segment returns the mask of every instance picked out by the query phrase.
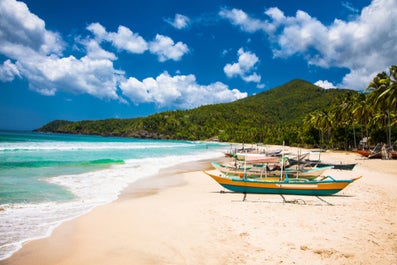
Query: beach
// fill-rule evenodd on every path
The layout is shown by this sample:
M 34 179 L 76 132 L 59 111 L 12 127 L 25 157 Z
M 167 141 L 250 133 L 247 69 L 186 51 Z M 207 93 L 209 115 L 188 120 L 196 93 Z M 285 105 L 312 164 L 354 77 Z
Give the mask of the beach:
M 161 170 L 159 174 L 136 182 L 127 187 L 117 201 L 96 208 L 84 215 L 64 223 L 54 230 L 50 237 L 28 242 L 10 258 L 0 261 L 0 264 L 65 264 L 280 264 L 397 264 L 397 160 L 369 160 L 350 152 L 326 152 L 321 154 L 321 161 L 340 163 L 358 163 L 353 171 L 329 170 L 327 174 L 339 179 L 363 176 L 334 196 L 321 197 L 286 195 L 268 195 L 248 194 L 244 202 L 242 194 L 228 192 L 201 171 L 211 168 L 210 161 L 199 161 Z

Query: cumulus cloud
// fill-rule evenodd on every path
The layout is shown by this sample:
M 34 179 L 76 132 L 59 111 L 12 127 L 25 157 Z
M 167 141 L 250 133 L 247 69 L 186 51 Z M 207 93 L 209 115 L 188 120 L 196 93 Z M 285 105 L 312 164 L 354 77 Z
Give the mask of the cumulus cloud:
M 223 18 L 227 19 L 234 25 L 238 26 L 244 31 L 250 32 L 250 33 L 262 30 L 266 31 L 270 30 L 271 25 L 265 21 L 262 21 L 258 19 L 252 18 L 247 14 L 243 11 L 238 9 L 232 8 L 234 9 L 227 9 L 225 8 L 220 10 L 219 15 Z
M 297 11 L 296 17 L 292 18 L 286 18 L 283 31 L 280 35 L 277 36 L 277 40 L 279 48 L 272 51 L 276 57 L 288 57 L 294 54 L 308 51 L 309 48 L 313 48 L 318 51 L 323 49 L 328 46 L 327 41 L 327 28 L 323 25 L 317 19 L 310 17 L 310 15 L 305 12 L 301 11 Z M 316 59 L 312 57 L 309 62 L 309 63 Z
M 319 80 L 314 83 L 314 84 L 325 89 L 335 88 L 335 85 L 334 85 L 330 82 L 327 80 Z
M 207 104 L 226 102 L 228 102 L 247 97 L 247 93 L 243 93 L 236 89 L 229 89 L 228 86 L 220 82 L 216 82 L 208 85 L 202 85 L 198 84 L 194 75 L 181 75 L 171 76 L 165 72 L 154 78 L 150 77 L 140 81 L 132 76 L 119 84 L 124 95 L 126 95 L 130 100 L 136 104 L 147 102 L 154 103 L 161 107 L 172 105 L 182 108 L 191 108 L 203 105 L 203 101 Z
M 54 95 L 59 91 L 76 94 L 88 94 L 103 99 L 118 99 L 117 90 L 118 79 L 124 72 L 115 70 L 111 60 L 104 58 L 93 58 L 85 56 L 79 59 L 73 56 L 64 57 L 48 56 L 41 56 L 36 54 L 32 54 L 27 59 L 17 61 L 18 68 L 22 74 L 29 82 L 29 88 L 44 95 L 50 96 Z
M 375 74 L 386 69 L 391 65 L 395 64 L 395 54 L 397 54 L 397 31 L 395 27 L 397 20 L 395 13 L 397 9 L 397 0 L 373 0 L 371 4 L 363 9 L 359 15 L 348 21 L 337 19 L 329 25 L 325 25 L 304 11 L 298 10 L 294 16 L 288 17 L 278 8 L 270 8 L 263 13 L 269 17 L 270 21 L 251 18 L 241 10 L 224 10 L 220 12 L 221 17 L 227 19 L 234 25 L 247 32 L 253 32 L 260 31 L 265 32 L 274 46 L 273 53 L 275 57 L 286 58 L 297 54 L 303 56 L 310 64 L 325 68 L 332 67 L 348 68 L 350 71 L 337 86 L 358 89 L 366 87 Z M 251 20 L 253 25 L 248 25 Z M 354 7 L 349 5 L 350 9 Z
M 87 55 L 89 58 L 96 59 L 108 59 L 112 61 L 116 60 L 117 58 L 115 54 L 111 52 L 104 50 L 96 40 L 90 39 L 86 39 L 88 40 L 83 40 L 82 43 L 86 48 Z
M 30 49 L 44 55 L 51 54 L 60 54 L 64 47 L 64 45 L 58 33 L 46 30 L 44 21 L 35 15 L 31 13 L 25 3 L 12 0 L 2 0 L 0 3 L 0 53 L 12 59 L 18 59 L 21 55 L 21 49 Z
M 93 33 L 95 38 L 99 43 L 103 41 L 111 42 L 113 46 L 119 50 L 123 50 L 132 53 L 141 54 L 148 50 L 153 54 L 157 55 L 160 62 L 171 60 L 177 61 L 181 59 L 183 55 L 189 52 L 188 46 L 182 42 L 175 43 L 170 37 L 158 34 L 153 41 L 148 42 L 138 34 L 133 32 L 128 28 L 120 25 L 117 32 L 107 32 L 106 28 L 99 23 L 92 23 L 86 28 Z
M 117 99 L 117 77 L 119 72 L 113 68 L 113 62 L 116 58 L 114 54 L 104 51 L 93 41 L 86 41 L 87 55 L 79 59 L 72 56 L 61 56 L 64 49 L 64 42 L 59 34 L 46 29 L 44 21 L 30 12 L 26 4 L 12 0 L 2 0 L 0 4 L 0 53 L 9 58 L 1 65 L 1 81 L 12 81 L 15 76 L 26 78 L 30 89 L 44 95 L 53 95 L 58 91 L 63 91 L 71 93 L 85 93 L 100 98 Z
M 174 28 L 178 29 L 182 29 L 188 27 L 190 22 L 190 19 L 186 16 L 180 14 L 176 14 L 174 18 L 175 19 L 166 19 L 166 22 L 173 26 Z
M 244 81 L 248 82 L 252 82 L 259 83 L 261 79 L 261 76 L 254 72 L 255 68 L 255 66 L 259 61 L 258 57 L 253 53 L 248 51 L 247 52 L 242 48 L 241 47 L 238 51 L 238 62 L 236 63 L 230 64 L 226 64 L 224 68 L 224 70 L 225 74 L 229 77 L 233 77 L 237 76 L 241 77 Z
M 177 61 L 181 59 L 181 57 L 189 51 L 187 45 L 181 42 L 174 43 L 174 41 L 170 38 L 169 37 L 158 34 L 157 34 L 155 38 L 156 39 L 149 43 L 149 48 L 150 52 L 157 55 L 159 59 L 160 63 L 161 62 L 171 59 Z
M 11 62 L 10 60 L 6 60 L 1 66 L 0 64 L 0 80 L 5 82 L 9 82 L 13 80 L 17 75 L 17 77 L 21 77 L 20 73 L 16 65 Z
M 124 50 L 131 53 L 135 53 L 140 54 L 144 52 L 148 49 L 148 45 L 146 41 L 138 34 L 133 32 L 128 28 L 124 26 L 119 26 L 117 32 L 107 32 L 105 27 L 104 27 L 99 23 L 92 23 L 86 28 L 94 34 L 96 39 L 100 42 L 105 41 L 111 42 L 113 46 L 120 50 Z
M 8 58 L 0 64 L 0 81 L 7 82 L 13 81 L 15 77 L 24 78 L 28 81 L 30 89 L 44 95 L 51 96 L 60 91 L 75 94 L 87 94 L 102 99 L 124 102 L 128 99 L 133 103 L 152 102 L 160 106 L 172 106 L 188 108 L 206 104 L 231 101 L 248 96 L 236 89 L 229 89 L 225 84 L 218 82 L 207 85 L 201 85 L 197 83 L 194 75 L 178 75 L 171 77 L 166 72 L 154 78 L 150 77 L 140 81 L 133 77 L 126 77 L 126 73 L 122 70 L 115 69 L 114 63 L 118 58 L 116 54 L 101 47 L 101 43 L 105 41 L 110 43 L 118 51 L 125 51 L 138 54 L 148 51 L 158 56 L 160 61 L 171 60 L 178 60 L 189 51 L 187 45 L 181 42 L 175 43 L 171 38 L 158 34 L 153 41 L 148 42 L 140 35 L 123 26 L 119 26 L 117 32 L 109 32 L 99 23 L 90 24 L 87 28 L 93 35 L 88 37 L 75 37 L 76 43 L 70 45 L 84 48 L 78 50 L 83 53 L 80 58 L 73 55 L 63 55 L 66 45 L 59 34 L 46 29 L 44 21 L 30 12 L 26 4 L 12 0 L 0 0 L 0 54 Z

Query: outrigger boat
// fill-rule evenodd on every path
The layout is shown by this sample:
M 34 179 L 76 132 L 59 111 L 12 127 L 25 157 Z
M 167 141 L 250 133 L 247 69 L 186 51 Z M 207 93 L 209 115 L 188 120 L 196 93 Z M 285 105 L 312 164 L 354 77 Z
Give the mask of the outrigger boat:
M 242 165 L 241 167 L 235 166 L 230 166 L 226 165 L 216 162 L 211 162 L 212 166 L 217 169 L 221 172 L 227 175 L 238 176 L 244 175 L 250 178 L 268 178 L 279 179 L 282 170 L 268 168 L 267 164 L 252 166 Z M 291 177 L 297 178 L 314 179 L 320 176 L 327 170 L 333 168 L 333 166 L 328 166 L 324 167 L 314 167 L 306 169 L 302 169 L 284 168 L 284 174 L 287 174 Z
M 321 162 L 320 157 L 321 153 L 326 152 L 325 150 L 313 150 L 315 151 L 307 152 L 305 153 L 296 157 L 288 157 L 289 166 L 297 165 L 305 167 L 326 167 L 333 166 L 333 169 L 344 170 L 353 170 L 353 169 L 356 165 L 356 163 L 349 164 L 339 163 L 331 163 Z M 307 155 L 311 155 L 313 154 L 318 154 L 318 158 L 316 159 L 311 159 L 306 158 Z
M 356 165 L 356 163 L 346 164 L 339 163 L 341 164 L 335 163 L 324 163 L 319 160 L 305 160 L 300 162 L 294 159 L 290 159 L 288 160 L 290 165 L 296 165 L 298 164 L 313 167 L 327 167 L 331 166 L 334 168 L 332 169 L 345 170 L 353 170 L 353 169 Z
M 368 158 L 371 159 L 379 158 L 384 159 L 397 159 L 397 150 L 395 150 L 396 146 L 390 146 L 392 147 L 385 146 L 381 144 L 377 144 L 373 150 L 356 150 L 356 152 L 363 156 Z
M 329 176 L 315 180 L 311 180 L 296 178 L 288 178 L 288 174 L 284 180 L 274 181 L 264 180 L 263 178 L 259 179 L 243 177 L 228 176 L 218 171 L 218 174 L 210 172 L 204 171 L 203 172 L 212 178 L 223 187 L 231 191 L 241 193 L 279 194 L 309 195 L 316 196 L 328 196 L 339 192 L 352 183 L 362 177 L 359 177 L 347 180 L 337 180 Z

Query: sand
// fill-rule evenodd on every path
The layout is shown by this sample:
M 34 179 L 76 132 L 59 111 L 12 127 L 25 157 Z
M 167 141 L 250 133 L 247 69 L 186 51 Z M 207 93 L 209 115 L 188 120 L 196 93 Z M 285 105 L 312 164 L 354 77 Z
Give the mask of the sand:
M 336 195 L 325 197 L 298 196 L 286 195 L 287 204 L 280 195 L 262 195 L 248 194 L 244 203 L 242 194 L 226 192 L 220 186 L 200 171 L 209 167 L 208 161 L 165 170 L 158 175 L 130 186 L 117 201 L 97 208 L 85 215 L 65 223 L 56 229 L 50 237 L 30 242 L 10 258 L 0 262 L 0 264 L 75 264 L 96 265 L 107 264 L 304 264 L 397 264 L 397 160 L 372 160 L 364 159 L 354 153 L 340 152 L 321 153 L 321 160 L 331 162 L 358 163 L 353 171 L 331 170 L 326 173 L 337 178 L 363 177 Z

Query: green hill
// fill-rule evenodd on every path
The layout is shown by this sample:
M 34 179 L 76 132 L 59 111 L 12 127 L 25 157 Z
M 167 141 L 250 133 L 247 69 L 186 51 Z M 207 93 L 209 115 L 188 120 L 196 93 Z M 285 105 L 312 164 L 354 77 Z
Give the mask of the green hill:
M 40 128 L 36 131 L 47 132 L 67 133 L 146 138 L 195 140 L 216 139 L 222 141 L 251 142 L 280 143 L 283 139 L 290 143 L 299 143 L 299 133 L 302 129 L 303 120 L 308 113 L 329 106 L 335 99 L 351 92 L 351 90 L 339 89 L 324 89 L 302 80 L 294 80 L 285 84 L 266 91 L 231 103 L 208 105 L 189 110 L 182 110 L 164 112 L 140 118 L 126 119 L 109 119 L 105 120 L 72 122 L 59 120 L 51 122 Z

